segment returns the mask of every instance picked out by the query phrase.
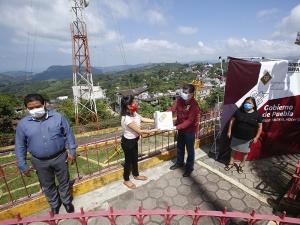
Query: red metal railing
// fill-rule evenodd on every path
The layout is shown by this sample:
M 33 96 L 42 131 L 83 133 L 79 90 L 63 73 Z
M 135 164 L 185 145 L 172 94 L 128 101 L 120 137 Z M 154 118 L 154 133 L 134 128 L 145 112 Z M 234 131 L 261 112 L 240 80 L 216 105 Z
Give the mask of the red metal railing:
M 296 163 L 296 168 L 295 172 L 292 177 L 292 184 L 287 195 L 283 200 L 288 203 L 291 204 L 295 205 L 300 206 L 300 161 L 298 161 L 297 165 Z
M 171 210 L 170 206 L 168 206 L 167 210 L 143 210 L 141 205 L 138 210 L 114 210 L 111 206 L 109 211 L 99 211 L 85 212 L 81 206 L 81 211 L 79 212 L 68 214 L 60 214 L 54 215 L 50 210 L 49 215 L 45 216 L 37 216 L 33 217 L 21 218 L 19 214 L 16 217 L 16 219 L 6 220 L 1 221 L 1 225 L 16 225 L 29 224 L 35 222 L 43 222 L 50 225 L 58 225 L 60 221 L 65 220 L 74 220 L 78 221 L 82 225 L 87 225 L 89 220 L 98 218 L 103 217 L 107 219 L 106 224 L 116 225 L 120 217 L 125 216 L 130 216 L 134 219 L 136 223 L 140 225 L 144 225 L 145 218 L 153 216 L 161 216 L 164 220 L 166 225 L 170 225 L 173 220 L 174 222 L 174 217 L 183 216 L 188 217 L 192 220 L 190 224 L 197 225 L 200 220 L 205 217 L 212 217 L 218 219 L 220 225 L 225 225 L 228 220 L 233 219 L 242 219 L 250 225 L 253 225 L 261 221 L 275 221 L 279 225 L 300 224 L 300 219 L 287 217 L 285 212 L 280 216 L 263 215 L 257 214 L 254 209 L 251 214 L 235 212 L 227 212 L 226 206 L 223 211 L 201 211 L 197 206 L 195 210 Z
M 77 158 L 75 165 L 69 167 L 69 172 L 75 183 L 82 182 L 93 177 L 121 168 L 124 161 L 123 152 L 120 146 L 120 136 L 115 136 L 115 137 L 83 145 L 83 150 L 77 152 Z M 16 161 L 0 165 L 0 184 L 2 187 L 2 200 L 6 198 L 6 203 L 0 206 L 0 210 L 7 207 L 27 201 L 34 197 L 42 195 L 43 191 L 39 183 L 37 176 L 33 172 L 31 178 L 24 176 L 22 172 L 18 169 Z M 163 132 L 155 134 L 141 137 L 139 141 L 139 161 L 159 154 L 163 151 L 174 149 L 176 141 L 174 137 L 175 132 Z M 15 187 L 16 184 L 16 180 L 21 181 L 18 187 Z
M 116 136 L 103 140 L 96 141 L 83 145 L 83 151 L 79 152 L 75 166 L 69 166 L 70 174 L 75 183 L 81 182 L 104 173 L 115 170 L 122 167 L 123 157 L 121 157 L 122 151 L 120 144 L 120 136 Z M 0 210 L 7 207 L 28 201 L 33 198 L 43 194 L 43 190 L 40 185 L 36 174 L 32 174 L 32 178 L 28 178 L 21 173 L 17 166 L 17 161 L 10 162 L 0 165 L 0 182 L 2 194 L 2 198 L 5 203 L 0 206 Z M 172 131 L 173 132 L 163 132 L 156 134 L 142 137 L 139 141 L 139 160 L 142 160 L 162 153 L 161 152 L 170 150 L 175 148 L 176 142 L 176 133 Z M 213 111 L 206 114 L 199 115 L 197 124 L 199 132 L 195 133 L 197 138 L 201 138 L 209 135 L 213 133 L 213 125 L 219 119 L 214 117 L 217 115 L 218 111 Z M 14 187 L 16 179 L 20 181 L 22 186 L 18 187 Z M 103 157 L 107 161 L 100 162 Z
M 213 109 L 206 113 L 202 113 L 200 114 L 199 127 L 199 138 L 207 137 L 208 136 L 213 135 L 215 131 L 214 130 L 215 124 L 220 124 L 220 116 L 222 112 L 222 109 L 220 109 L 220 111 L 216 109 Z M 217 130 L 216 132 L 218 132 Z
M 219 113 L 218 109 L 213 109 L 206 113 L 201 113 L 199 119 L 198 126 L 199 124 L 199 129 L 198 137 L 202 137 L 207 136 L 213 134 L 213 125 L 217 123 L 219 123 L 219 116 L 222 112 L 222 108 Z M 72 129 L 75 134 L 80 134 L 92 131 L 96 131 L 104 129 L 110 127 L 116 127 L 120 125 L 119 121 L 117 120 L 113 120 L 115 121 L 102 121 L 102 122 L 78 126 L 73 126 Z M 0 138 L 0 147 L 5 146 L 14 145 L 15 137 L 16 136 L 11 136 L 7 137 L 4 137 Z

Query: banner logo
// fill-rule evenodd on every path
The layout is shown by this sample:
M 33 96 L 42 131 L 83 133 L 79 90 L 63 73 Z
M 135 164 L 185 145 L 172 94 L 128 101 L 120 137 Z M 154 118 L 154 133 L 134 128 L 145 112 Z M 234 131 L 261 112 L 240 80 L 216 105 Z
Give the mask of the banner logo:
M 264 74 L 264 76 L 260 79 L 265 86 L 272 78 L 272 76 L 267 72 L 268 73 Z

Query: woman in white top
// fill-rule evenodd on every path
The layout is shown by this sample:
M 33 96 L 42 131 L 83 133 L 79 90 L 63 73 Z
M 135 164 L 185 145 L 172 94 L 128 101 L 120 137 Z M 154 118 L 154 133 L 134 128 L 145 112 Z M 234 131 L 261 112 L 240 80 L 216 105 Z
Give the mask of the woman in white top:
M 123 134 L 121 142 L 121 145 L 124 152 L 125 157 L 124 172 L 123 176 L 124 178 L 124 185 L 132 189 L 136 188 L 135 184 L 134 184 L 129 180 L 130 168 L 131 164 L 133 169 L 132 173 L 135 180 L 147 180 L 147 176 L 140 176 L 138 170 L 138 142 L 140 134 L 147 134 L 159 131 L 159 129 L 145 130 L 140 130 L 140 125 L 141 121 L 143 122 L 154 123 L 153 119 L 144 118 L 136 113 L 138 107 L 135 97 L 131 96 L 126 96 L 121 99 L 121 123 L 123 130 Z

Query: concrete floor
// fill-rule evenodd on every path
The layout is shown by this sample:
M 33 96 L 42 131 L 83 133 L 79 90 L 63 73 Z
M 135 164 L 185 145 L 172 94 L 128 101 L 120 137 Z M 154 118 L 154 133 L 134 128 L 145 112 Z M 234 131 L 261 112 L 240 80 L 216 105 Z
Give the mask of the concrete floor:
M 112 182 L 98 189 L 83 195 L 77 197 L 72 201 L 75 207 L 75 211 L 79 211 L 81 206 L 86 211 L 95 211 L 108 210 L 111 205 L 116 210 L 137 210 L 140 205 L 144 209 L 166 209 L 169 205 L 172 209 L 193 210 L 198 206 L 200 210 L 223 210 L 226 206 L 228 211 L 251 213 L 254 208 L 257 214 L 266 214 L 268 215 L 281 214 L 281 211 L 274 211 L 274 209 L 288 189 L 288 185 L 295 170 L 295 165 L 300 159 L 300 155 L 292 155 L 276 157 L 252 161 L 247 161 L 245 167 L 245 172 L 242 174 L 237 173 L 236 166 L 229 171 L 224 171 L 225 162 L 219 162 L 215 160 L 215 155 L 210 152 L 212 144 L 196 149 L 195 168 L 190 177 L 181 177 L 184 172 L 184 167 L 172 171 L 168 168 L 175 163 L 175 159 L 167 161 L 144 171 L 139 173 L 148 177 L 148 181 L 140 181 L 132 180 L 138 188 L 131 190 L 123 184 L 123 180 Z M 158 216 L 151 216 L 144 219 L 144 224 L 165 224 L 164 219 Z M 173 219 L 171 224 L 191 224 L 191 219 L 184 216 L 177 216 Z M 117 219 L 117 224 L 127 225 L 128 224 L 137 224 L 135 220 L 129 216 L 124 216 Z M 91 219 L 88 224 L 110 224 L 106 218 L 101 217 Z M 217 218 L 205 217 L 197 224 L 219 224 Z M 227 224 L 246 224 L 242 219 L 232 219 Z M 80 223 L 73 220 L 66 220 L 59 223 L 64 225 Z M 48 214 L 50 209 L 47 209 L 34 215 L 44 215 Z M 270 224 L 268 220 L 257 224 Z M 63 206 L 59 213 L 65 213 Z

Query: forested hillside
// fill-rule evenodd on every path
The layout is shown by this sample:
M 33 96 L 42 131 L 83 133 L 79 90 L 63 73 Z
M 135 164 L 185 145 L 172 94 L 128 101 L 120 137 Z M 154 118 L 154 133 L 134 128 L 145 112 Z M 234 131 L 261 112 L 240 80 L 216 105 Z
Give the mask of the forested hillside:
M 192 67 L 187 64 L 171 63 L 159 63 L 149 65 L 139 68 L 134 68 L 118 72 L 108 72 L 104 74 L 93 75 L 94 85 L 98 85 L 105 89 L 107 96 L 112 101 L 97 100 L 96 103 L 98 117 L 101 122 L 101 127 L 103 128 L 115 125 L 119 120 L 111 113 L 109 104 L 113 103 L 114 99 L 114 95 L 115 91 L 147 86 L 149 94 L 168 93 L 168 90 L 172 91 L 182 88 L 183 84 L 190 83 L 203 71 L 209 71 L 209 73 L 205 72 L 206 76 L 212 77 L 216 77 L 221 74 L 220 67 L 220 63 L 209 65 L 209 70 L 207 65 L 202 63 L 193 65 Z M 38 93 L 44 96 L 47 102 L 55 99 L 59 96 L 69 96 L 69 100 L 61 101 L 57 110 L 66 116 L 72 127 L 75 125 L 72 89 L 73 82 L 71 78 L 58 81 L 21 81 L 9 84 L 5 84 L 0 87 L 0 136 L 4 137 L 14 135 L 15 122 L 25 115 L 15 113 L 14 107 L 23 105 L 22 98 L 29 93 Z M 168 96 L 161 96 L 155 104 L 151 104 L 140 102 L 140 106 L 139 113 L 144 116 L 148 117 L 152 117 L 155 111 L 164 111 L 172 106 L 173 102 Z M 217 96 L 217 93 L 223 90 L 219 87 L 215 87 L 210 91 L 210 95 L 203 100 L 199 100 L 200 107 L 202 111 L 209 110 L 217 100 L 220 97 L 219 101 L 222 101 L 223 95 Z M 223 71 L 225 76 L 227 72 L 226 69 Z M 227 68 L 227 63 L 224 67 Z
M 98 85 L 107 90 L 107 96 L 111 98 L 116 90 L 140 87 L 147 85 L 150 92 L 165 92 L 168 90 L 173 90 L 177 87 L 180 87 L 182 84 L 191 82 L 195 78 L 195 74 L 191 73 L 183 73 L 182 70 L 188 66 L 177 63 L 160 63 L 156 64 L 153 64 L 138 68 L 134 68 L 118 72 L 108 72 L 104 74 L 93 74 L 94 86 Z M 60 96 L 67 96 L 72 97 L 72 75 L 70 78 L 57 81 L 54 75 L 53 79 L 45 81 L 38 81 L 38 79 L 34 79 L 27 81 L 21 81 L 9 84 L 2 85 L 0 88 L 0 93 L 9 94 L 16 96 L 23 96 L 29 93 L 35 92 L 40 93 L 47 93 L 52 100 Z M 58 72 L 52 66 L 46 71 Z M 204 64 L 199 64 L 198 66 L 201 70 Z M 46 77 L 51 78 L 49 74 L 46 73 Z

